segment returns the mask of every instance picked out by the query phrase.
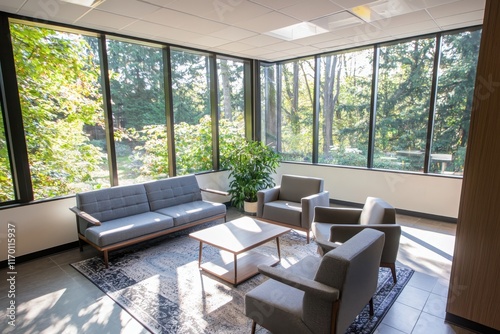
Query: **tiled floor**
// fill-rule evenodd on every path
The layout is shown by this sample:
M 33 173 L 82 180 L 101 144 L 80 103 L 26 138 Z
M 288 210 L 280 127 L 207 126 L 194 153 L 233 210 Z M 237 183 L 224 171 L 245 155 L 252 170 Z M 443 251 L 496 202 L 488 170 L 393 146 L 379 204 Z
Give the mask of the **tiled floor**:
M 85 278 L 73 269 L 69 264 L 97 254 L 91 247 L 85 247 L 85 251 L 81 254 L 77 248 L 17 265 L 16 297 L 17 309 L 16 327 L 8 326 L 6 310 L 9 302 L 7 296 L 7 284 L 0 284 L 0 329 L 1 333 L 134 333 L 147 333 L 140 324 Z M 469 333 L 471 332 L 444 323 L 446 299 L 454 243 L 455 225 L 406 216 L 398 216 L 398 221 L 403 227 L 403 232 L 398 260 L 400 266 L 408 266 L 416 271 L 412 278 L 377 329 L 376 334 L 411 333 Z M 229 209 L 228 220 L 238 215 L 234 210 Z M 0 270 L 0 277 L 6 277 L 7 270 L 4 268 Z

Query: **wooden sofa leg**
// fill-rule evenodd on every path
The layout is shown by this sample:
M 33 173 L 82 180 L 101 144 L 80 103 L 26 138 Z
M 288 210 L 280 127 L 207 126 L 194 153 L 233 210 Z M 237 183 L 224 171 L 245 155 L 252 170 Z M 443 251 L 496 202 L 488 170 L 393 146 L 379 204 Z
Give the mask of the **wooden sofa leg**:
M 255 334 L 256 328 L 256 323 L 254 319 L 252 322 L 252 326 L 251 333 L 254 334 Z
M 80 238 L 78 241 L 79 241 L 79 246 L 80 252 L 83 252 L 83 242 Z
M 104 263 L 106 268 L 109 268 L 108 257 L 108 251 L 106 250 L 103 251 Z
M 374 309 L 373 298 L 371 298 L 369 302 L 369 312 L 371 318 L 374 314 Z
M 306 233 L 307 243 L 308 245 L 310 242 L 310 231 L 309 229 Z

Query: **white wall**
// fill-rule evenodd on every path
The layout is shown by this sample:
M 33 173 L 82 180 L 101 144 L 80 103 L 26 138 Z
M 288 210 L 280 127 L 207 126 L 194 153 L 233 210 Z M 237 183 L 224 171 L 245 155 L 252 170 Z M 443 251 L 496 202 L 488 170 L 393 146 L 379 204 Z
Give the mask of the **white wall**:
M 381 197 L 395 207 L 400 209 L 453 218 L 457 218 L 462 183 L 462 179 L 418 174 L 398 173 L 382 171 L 325 166 L 314 166 L 303 164 L 282 163 L 278 171 L 278 180 L 282 174 L 291 174 L 315 176 L 325 178 L 325 190 L 330 191 L 330 199 L 359 203 L 364 203 L 367 196 Z
M 462 180 L 453 178 L 376 171 L 302 164 L 283 163 L 279 168 L 276 178 L 278 184 L 282 174 L 286 173 L 321 177 L 325 179 L 325 190 L 329 190 L 331 199 L 358 203 L 364 203 L 366 196 L 375 196 L 383 198 L 397 208 L 407 210 L 442 216 L 456 218 L 458 214 L 458 210 Z M 74 214 L 67 208 L 75 205 L 75 198 L 64 199 L 0 210 L 0 261 L 7 260 L 7 223 L 16 224 L 16 257 L 77 241 L 77 232 Z M 197 175 L 200 187 L 227 191 L 229 182 L 228 172 L 218 172 Z M 225 202 L 230 201 L 228 197 L 203 193 L 203 198 L 219 202 Z
M 68 209 L 75 205 L 75 198 L 64 199 L 0 210 L 0 261 L 7 260 L 7 228 L 8 224 L 14 224 L 16 227 L 16 257 L 77 241 L 77 230 L 76 228 L 75 215 Z

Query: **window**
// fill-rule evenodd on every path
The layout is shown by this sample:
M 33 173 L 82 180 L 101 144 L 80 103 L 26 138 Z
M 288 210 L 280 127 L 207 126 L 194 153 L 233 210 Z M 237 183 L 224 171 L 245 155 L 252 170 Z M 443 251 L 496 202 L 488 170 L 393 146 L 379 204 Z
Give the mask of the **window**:
M 462 175 L 464 166 L 465 154 L 471 115 L 477 61 L 481 31 L 477 30 L 453 34 L 443 35 L 442 39 L 439 71 L 437 96 L 430 161 L 430 172 L 442 174 Z
M 102 139 L 104 122 L 100 84 L 99 58 L 96 50 L 97 38 L 16 23 L 11 23 L 12 39 L 24 128 L 34 195 L 35 200 L 71 194 L 89 189 L 109 186 L 109 174 L 107 166 L 106 145 Z
M 183 175 L 212 169 L 212 126 L 210 96 L 210 73 L 208 56 L 181 50 L 172 50 L 171 54 L 172 74 L 172 86 L 174 121 L 174 129 L 177 175 Z
M 373 48 L 345 53 L 340 53 L 321 57 L 320 77 L 319 156 L 318 162 L 329 164 L 365 167 L 367 163 L 369 123 L 371 96 L 371 86 L 373 71 Z
M 281 120 L 280 128 L 281 134 L 281 153 L 283 160 L 312 162 L 313 117 L 314 95 L 314 80 L 315 66 L 314 59 L 302 59 L 296 61 L 283 64 L 281 66 L 282 75 L 281 76 L 281 94 L 282 100 L 280 108 Z
M 375 146 L 373 167 L 378 168 L 423 172 L 424 168 L 425 152 L 428 124 L 435 44 L 435 38 L 431 39 L 418 39 L 404 43 L 400 43 L 380 48 L 379 73 L 375 131 Z
M 217 60 L 218 82 L 219 118 L 219 138 L 220 160 L 222 169 L 227 168 L 227 157 L 231 154 L 241 141 L 245 139 L 245 121 L 244 117 L 245 105 L 244 82 L 244 70 L 245 62 L 219 58 Z
M 9 154 L 3 120 L 0 129 L 0 203 L 15 200 L 15 197 Z M 3 109 L 0 103 L 0 114 L 3 115 Z
M 108 60 L 115 145 L 119 183 L 124 184 L 138 183 L 153 179 L 169 176 L 167 134 L 164 87 L 163 62 L 162 48 L 109 39 L 107 43 Z

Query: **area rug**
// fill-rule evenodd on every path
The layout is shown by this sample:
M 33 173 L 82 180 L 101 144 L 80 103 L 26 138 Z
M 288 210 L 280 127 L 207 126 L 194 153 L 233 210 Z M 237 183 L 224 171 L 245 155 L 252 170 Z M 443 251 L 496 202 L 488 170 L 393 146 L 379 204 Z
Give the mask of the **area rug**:
M 204 228 L 211 225 L 205 225 L 197 228 L 183 231 L 146 243 L 111 253 L 109 269 L 105 268 L 101 257 L 94 257 L 71 265 L 86 277 L 148 329 L 151 333 L 251 333 L 251 322 L 244 314 L 244 296 L 248 291 L 264 282 L 267 278 L 260 274 L 235 287 L 197 269 L 199 244 L 196 240 L 189 238 L 188 234 L 196 229 Z M 374 299 L 375 316 L 369 317 L 367 306 L 352 324 L 346 333 L 372 333 L 413 274 L 413 270 L 397 267 L 398 284 L 393 284 L 390 269 L 381 268 L 379 274 L 379 283 Z M 314 241 L 307 245 L 304 235 L 293 231 L 280 237 L 281 259 L 279 266 L 286 268 L 308 255 L 317 255 Z M 205 244 L 203 251 L 203 259 L 212 259 L 229 255 Z M 256 251 L 276 257 L 276 242 L 270 242 L 257 248 Z M 258 333 L 269 333 L 258 326 Z

